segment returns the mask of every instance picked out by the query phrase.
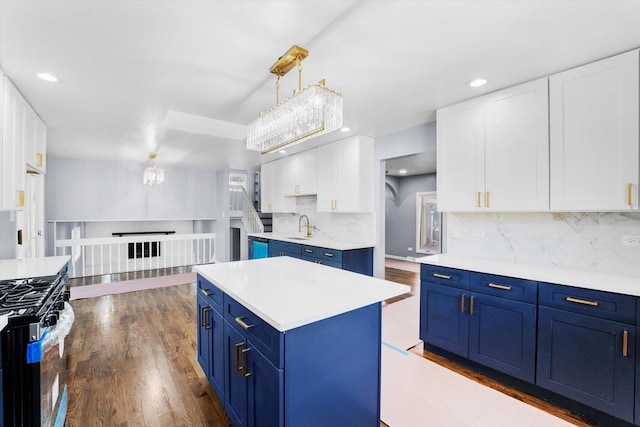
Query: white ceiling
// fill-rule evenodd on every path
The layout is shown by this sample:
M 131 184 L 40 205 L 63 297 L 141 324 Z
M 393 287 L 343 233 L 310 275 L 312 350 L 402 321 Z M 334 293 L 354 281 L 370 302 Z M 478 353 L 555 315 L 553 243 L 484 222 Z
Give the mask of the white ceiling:
M 303 66 L 303 85 L 326 78 L 328 87 L 344 93 L 344 123 L 355 134 L 379 136 L 434 120 L 437 108 L 638 47 L 640 47 L 640 1 L 343 1 L 95 1 L 18 1 L 0 0 L 0 65 L 48 125 L 48 154 L 65 157 L 145 161 L 150 151 L 158 150 L 158 164 L 177 164 L 215 168 L 251 168 L 274 157 L 246 150 L 241 140 L 210 136 L 161 126 L 169 111 L 191 114 L 233 124 L 244 125 L 275 103 L 275 79 L 268 71 L 273 62 L 295 43 L 311 51 Z M 295 72 L 282 78 L 281 97 L 297 86 Z M 485 76 L 490 82 L 481 89 L 469 89 L 464 83 L 477 76 Z M 34 77 L 40 71 L 50 72 L 62 80 L 49 84 Z M 313 146 L 349 135 L 336 132 L 313 140 Z

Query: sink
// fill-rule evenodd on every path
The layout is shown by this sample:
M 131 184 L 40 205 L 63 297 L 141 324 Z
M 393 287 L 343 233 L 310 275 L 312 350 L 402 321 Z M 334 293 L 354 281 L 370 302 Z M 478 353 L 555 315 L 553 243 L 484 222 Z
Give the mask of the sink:
M 311 238 L 309 237 L 302 237 L 295 236 L 291 237 L 287 237 L 287 239 L 300 240 L 308 240 Z

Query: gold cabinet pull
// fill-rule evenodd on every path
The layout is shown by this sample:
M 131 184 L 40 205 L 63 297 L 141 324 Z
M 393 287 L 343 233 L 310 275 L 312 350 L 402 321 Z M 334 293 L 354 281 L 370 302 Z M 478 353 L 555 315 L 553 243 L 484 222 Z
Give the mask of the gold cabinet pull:
M 295 185 L 295 193 L 299 193 L 300 192 L 300 188 L 299 185 Z
M 490 193 L 488 190 L 485 194 L 485 205 L 488 209 L 490 206 Z
M 472 315 L 474 314 L 474 298 L 472 295 L 470 298 L 470 309 L 469 314 Z
M 492 283 L 489 283 L 488 286 L 492 288 L 504 290 L 510 291 L 511 290 L 511 286 L 500 285 Z
M 37 165 L 38 167 L 42 167 L 43 165 L 43 154 L 38 152 L 36 153 L 37 161 Z
M 243 329 L 248 330 L 251 328 L 252 328 L 256 325 L 250 325 L 246 323 L 242 320 L 244 318 L 241 316 L 237 317 L 236 316 L 235 320 Z
M 208 297 L 211 296 L 211 292 L 207 291 L 209 290 L 204 289 L 200 289 L 201 293 Z
M 626 330 L 624 330 L 623 335 L 623 342 L 622 355 L 623 357 L 627 357 L 628 355 L 628 331 Z
M 25 203 L 25 194 L 24 190 L 16 190 L 17 194 L 17 204 L 16 202 L 17 207 L 24 207 Z
M 437 273 L 433 273 L 433 277 L 444 279 L 450 280 L 451 278 L 451 276 L 447 275 L 445 275 Z
M 632 206 L 633 204 L 633 185 L 632 183 L 628 183 L 627 186 L 627 196 L 628 200 L 627 201 L 629 206 Z
M 465 296 L 466 295 L 462 294 L 460 296 L 460 312 L 464 313 L 465 311 Z
M 481 192 L 477 192 L 477 207 L 480 208 L 481 206 Z
M 270 202 L 268 205 L 268 210 L 271 211 L 273 210 L 272 205 Z
M 235 356 L 234 360 L 235 364 L 235 371 L 241 373 L 242 373 L 243 369 L 243 367 L 240 362 L 240 353 L 241 349 L 244 345 L 244 342 L 240 342 L 235 344 Z
M 598 306 L 598 302 L 596 301 L 591 301 L 579 299 L 571 297 L 566 297 L 566 301 L 575 303 L 587 305 L 592 306 Z
M 249 371 L 248 373 L 248 368 L 247 355 L 250 350 L 250 348 L 246 348 L 241 350 L 241 370 L 244 372 L 243 375 L 246 379 L 247 378 L 252 375 Z

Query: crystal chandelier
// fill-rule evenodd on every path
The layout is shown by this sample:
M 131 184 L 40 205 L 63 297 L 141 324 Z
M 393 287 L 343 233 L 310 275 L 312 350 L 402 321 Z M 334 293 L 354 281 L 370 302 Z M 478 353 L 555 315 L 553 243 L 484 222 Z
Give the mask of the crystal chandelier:
M 152 186 L 160 184 L 164 181 L 164 169 L 157 168 L 154 163 L 152 166 L 145 169 L 143 177 L 143 183 Z M 157 157 L 157 153 L 152 153 L 148 156 L 150 160 L 154 162 Z
M 342 126 L 343 99 L 342 94 L 326 87 L 324 80 L 310 85 L 303 89 L 301 85 L 302 69 L 300 64 L 302 60 L 308 56 L 308 51 L 297 46 L 293 46 L 271 67 L 270 72 L 276 75 L 276 106 L 261 114 L 249 124 L 247 140 L 247 148 L 260 151 L 264 154 L 288 145 L 296 144 L 311 138 L 336 130 Z M 279 79 L 291 70 L 296 64 L 298 68 L 298 90 L 294 91 L 293 96 L 280 103 L 279 98 Z

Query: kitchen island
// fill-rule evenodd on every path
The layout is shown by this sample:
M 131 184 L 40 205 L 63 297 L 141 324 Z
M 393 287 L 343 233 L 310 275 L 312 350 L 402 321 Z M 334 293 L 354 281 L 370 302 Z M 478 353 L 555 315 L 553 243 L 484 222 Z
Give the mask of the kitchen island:
M 319 425 L 357 425 L 380 426 L 381 301 L 409 292 L 407 286 L 288 257 L 277 257 L 193 267 L 198 274 L 198 360 L 235 425 Z

